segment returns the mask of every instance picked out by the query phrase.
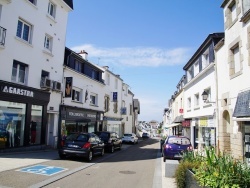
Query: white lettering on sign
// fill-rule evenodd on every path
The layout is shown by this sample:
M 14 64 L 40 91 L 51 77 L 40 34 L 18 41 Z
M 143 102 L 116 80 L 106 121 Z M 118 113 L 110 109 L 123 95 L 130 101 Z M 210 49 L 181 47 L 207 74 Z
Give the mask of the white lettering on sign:
M 96 118 L 96 115 L 94 114 L 87 114 L 87 117 L 92 118 Z
M 25 96 L 30 97 L 34 97 L 34 95 L 33 91 L 31 91 L 23 89 L 12 87 L 5 86 L 2 91 L 3 92 L 13 94 Z
M 69 112 L 69 115 L 72 116 L 84 117 L 84 114 L 80 113 L 73 112 Z

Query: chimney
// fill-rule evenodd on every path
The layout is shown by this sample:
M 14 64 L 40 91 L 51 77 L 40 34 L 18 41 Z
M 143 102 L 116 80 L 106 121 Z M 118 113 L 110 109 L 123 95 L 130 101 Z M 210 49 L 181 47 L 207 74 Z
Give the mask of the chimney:
M 78 53 L 78 54 L 82 56 L 82 58 L 86 60 L 87 62 L 88 58 L 87 60 L 88 53 L 86 51 L 82 50 Z

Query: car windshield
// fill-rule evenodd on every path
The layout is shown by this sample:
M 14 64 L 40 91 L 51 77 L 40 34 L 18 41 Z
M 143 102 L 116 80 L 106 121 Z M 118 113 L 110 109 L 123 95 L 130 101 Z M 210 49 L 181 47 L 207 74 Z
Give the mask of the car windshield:
M 124 134 L 124 136 L 125 136 L 129 137 L 133 135 L 131 134 Z
M 80 141 L 87 142 L 89 138 L 88 139 L 88 135 L 84 134 L 71 134 L 67 136 L 66 139 L 66 140 L 73 141 Z
M 190 145 L 190 142 L 188 138 L 180 137 L 171 137 L 168 139 L 168 143 L 171 144 L 186 145 Z
M 105 132 L 97 132 L 96 135 L 97 135 L 101 138 L 109 138 L 109 133 Z

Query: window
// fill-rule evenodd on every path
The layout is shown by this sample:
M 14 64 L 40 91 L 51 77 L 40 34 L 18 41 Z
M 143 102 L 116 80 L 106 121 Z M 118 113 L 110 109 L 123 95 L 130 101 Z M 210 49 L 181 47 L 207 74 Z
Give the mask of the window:
M 52 52 L 52 46 L 53 38 L 48 35 L 45 35 L 44 44 L 44 48 L 49 51 Z
M 95 105 L 97 105 L 97 94 L 92 94 L 94 93 L 90 94 L 90 104 Z
M 232 49 L 233 58 L 234 66 L 234 73 L 236 73 L 240 71 L 241 70 L 240 61 L 240 57 L 239 46 L 238 46 Z
M 195 106 L 199 106 L 199 93 L 195 94 L 195 100 L 194 103 L 195 101 Z
M 37 4 L 37 0 L 27 0 L 30 2 L 35 5 Z
M 132 115 L 132 111 L 133 109 L 131 103 L 130 105 L 130 115 Z
M 243 15 L 248 12 L 248 11 L 250 8 L 250 1 L 248 0 L 242 0 L 243 11 Z
M 194 75 L 193 66 L 189 68 L 187 72 L 187 76 L 188 82 L 194 77 Z
M 115 89 L 118 89 L 118 79 L 115 79 Z
M 189 97 L 187 101 L 187 105 L 190 110 L 191 107 L 191 97 Z
M 48 9 L 48 14 L 54 18 L 55 18 L 56 6 L 55 4 L 50 1 L 49 0 Z
M 110 74 L 107 74 L 106 79 L 106 85 L 110 85 Z
M 96 70 L 92 70 L 91 78 L 94 79 L 98 80 L 98 72 Z
M 105 96 L 105 100 L 104 107 L 105 112 L 108 112 L 109 110 L 109 105 L 110 97 L 109 96 Z
M 209 64 L 209 51 L 207 50 L 203 53 L 202 58 L 202 69 L 206 68 Z
M 199 61 L 197 60 L 194 65 L 194 76 L 196 76 L 199 72 Z
M 32 25 L 26 22 L 21 19 L 19 19 L 18 22 L 16 36 L 28 42 L 29 43 L 31 43 L 31 35 Z
M 27 65 L 22 63 L 15 60 L 14 59 L 12 70 L 12 75 L 11 80 L 14 82 L 25 84 L 26 80 L 26 74 L 28 66 Z
M 235 1 L 229 8 L 231 13 L 232 22 L 237 18 L 236 7 Z
M 77 89 L 73 89 L 72 92 L 72 100 L 77 102 L 81 102 L 81 90 Z

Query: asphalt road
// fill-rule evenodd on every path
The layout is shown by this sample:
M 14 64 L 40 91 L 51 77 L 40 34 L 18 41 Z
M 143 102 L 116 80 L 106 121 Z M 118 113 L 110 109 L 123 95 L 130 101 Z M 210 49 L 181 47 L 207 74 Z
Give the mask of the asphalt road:
M 8 155 L 0 156 L 0 187 L 11 188 L 24 188 L 51 187 L 55 188 L 72 187 L 85 187 L 92 188 L 99 187 L 106 188 L 104 187 L 112 188 L 121 187 L 145 188 L 149 187 L 154 188 L 162 187 L 162 183 L 161 160 L 159 153 L 159 143 L 158 139 L 147 139 L 149 140 L 140 141 L 139 144 L 133 145 L 124 144 L 121 150 L 117 150 L 113 153 L 107 153 L 102 157 L 99 156 L 95 157 L 91 163 L 89 163 L 78 158 L 72 158 L 65 160 L 60 160 L 56 150 L 44 152 L 34 152 L 28 153 L 26 152 Z
M 155 167 L 157 156 L 159 149 L 159 141 L 154 139 L 149 139 L 127 148 L 120 151 L 117 151 L 113 154 L 106 158 L 102 161 L 93 165 L 92 165 L 85 169 L 45 186 L 47 188 L 63 188 L 74 187 L 103 188 L 117 188 L 115 187 L 124 188 L 130 187 L 137 188 L 152 188 L 154 180 Z

